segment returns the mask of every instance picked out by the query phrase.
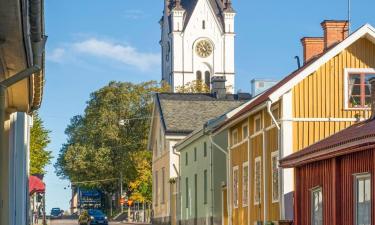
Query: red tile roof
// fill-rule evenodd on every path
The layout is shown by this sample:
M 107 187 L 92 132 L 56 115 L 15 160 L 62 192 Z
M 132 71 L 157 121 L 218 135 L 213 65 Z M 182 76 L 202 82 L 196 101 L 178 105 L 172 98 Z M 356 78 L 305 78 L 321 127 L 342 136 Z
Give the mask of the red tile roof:
M 292 167 L 300 166 L 312 162 L 319 161 L 325 159 L 334 157 L 339 155 L 348 154 L 355 151 L 358 151 L 358 146 L 362 150 L 371 145 L 375 144 L 375 119 L 371 119 L 355 124 L 329 137 L 309 146 L 302 150 L 288 156 L 280 160 L 280 165 L 285 168 Z

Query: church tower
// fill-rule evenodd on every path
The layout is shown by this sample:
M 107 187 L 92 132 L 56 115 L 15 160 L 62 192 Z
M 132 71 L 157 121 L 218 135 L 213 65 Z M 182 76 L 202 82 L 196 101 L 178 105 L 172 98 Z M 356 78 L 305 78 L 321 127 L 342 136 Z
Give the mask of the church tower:
M 173 90 L 195 80 L 200 80 L 211 87 L 210 81 L 213 76 L 225 76 L 227 92 L 234 93 L 235 74 L 234 59 L 234 40 L 235 36 L 234 27 L 234 23 L 235 11 L 233 10 L 231 0 L 165 0 L 164 14 L 160 22 L 162 32 L 160 44 L 162 49 L 162 80 L 170 84 Z

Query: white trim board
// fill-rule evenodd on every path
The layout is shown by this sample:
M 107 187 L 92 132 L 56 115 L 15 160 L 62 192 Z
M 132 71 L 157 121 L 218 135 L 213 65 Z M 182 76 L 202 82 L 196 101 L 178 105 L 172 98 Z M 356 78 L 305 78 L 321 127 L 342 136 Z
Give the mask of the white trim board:
M 341 52 L 352 44 L 359 39 L 364 37 L 372 41 L 375 45 L 375 28 L 368 24 L 363 25 L 363 26 L 353 33 L 347 38 L 341 42 L 331 49 L 315 62 L 308 66 L 293 78 L 269 95 L 269 99 L 273 102 L 277 101 L 281 96 L 292 88 L 308 76 L 313 73 L 321 66 L 326 63 L 335 56 Z

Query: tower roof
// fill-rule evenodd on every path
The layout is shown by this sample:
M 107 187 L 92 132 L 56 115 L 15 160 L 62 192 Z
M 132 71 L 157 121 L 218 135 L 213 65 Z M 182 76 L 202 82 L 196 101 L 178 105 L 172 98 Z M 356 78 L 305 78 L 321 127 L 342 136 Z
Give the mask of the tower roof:
M 179 0 L 181 7 L 185 10 L 186 14 L 184 28 L 186 27 L 190 19 L 199 0 Z M 216 17 L 217 17 L 219 22 L 222 27 L 224 27 L 224 23 L 222 13 L 223 12 L 225 11 L 225 4 L 221 1 L 223 0 L 208 0 L 211 5 L 212 8 Z M 172 7 L 174 7 L 175 4 L 174 3 Z

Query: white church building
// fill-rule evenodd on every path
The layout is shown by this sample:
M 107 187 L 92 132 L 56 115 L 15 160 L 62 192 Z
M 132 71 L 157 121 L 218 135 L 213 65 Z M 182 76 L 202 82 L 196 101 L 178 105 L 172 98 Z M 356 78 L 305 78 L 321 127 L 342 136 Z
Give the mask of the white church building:
M 232 7 L 231 0 L 165 0 L 164 13 L 160 21 L 162 33 L 160 42 L 162 50 L 162 80 L 167 82 L 175 92 L 177 88 L 187 84 L 195 80 L 200 80 L 211 87 L 210 81 L 213 76 L 225 76 L 226 80 L 226 88 L 228 93 L 234 93 L 235 87 L 234 42 L 235 35 L 234 24 L 235 12 Z

